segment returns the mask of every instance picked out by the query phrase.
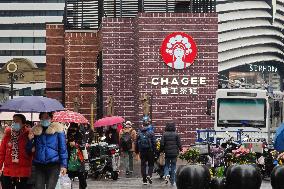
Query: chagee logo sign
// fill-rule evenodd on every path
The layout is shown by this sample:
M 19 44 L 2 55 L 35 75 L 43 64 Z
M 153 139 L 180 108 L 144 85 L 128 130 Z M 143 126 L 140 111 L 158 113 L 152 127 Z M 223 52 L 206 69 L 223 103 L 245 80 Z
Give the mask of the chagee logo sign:
M 162 57 L 165 63 L 166 64 L 170 67 L 174 68 L 175 69 L 184 69 L 188 67 L 193 64 L 195 57 L 196 59 L 197 51 L 197 47 L 195 42 L 191 36 L 185 33 L 181 32 L 174 32 L 166 37 L 163 42 L 160 51 Z

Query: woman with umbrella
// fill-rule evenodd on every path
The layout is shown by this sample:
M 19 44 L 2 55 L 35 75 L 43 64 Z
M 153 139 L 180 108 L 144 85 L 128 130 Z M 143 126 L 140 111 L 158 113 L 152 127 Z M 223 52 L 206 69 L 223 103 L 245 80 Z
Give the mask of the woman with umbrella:
M 36 174 L 35 179 L 35 189 L 55 189 L 59 176 L 59 174 L 65 175 L 67 171 L 67 163 L 68 155 L 67 151 L 65 135 L 63 130 L 64 126 L 61 124 L 56 122 L 52 122 L 53 115 L 51 112 L 47 113 L 39 113 L 40 124 L 33 127 L 29 135 L 29 141 L 27 145 L 27 150 L 30 152 L 35 151 L 34 160 L 35 170 Z
M 69 154 L 68 161 L 68 176 L 71 178 L 78 176 L 79 180 L 79 189 L 86 189 L 87 185 L 84 165 L 84 161 L 83 154 L 81 148 L 82 146 L 83 148 L 83 134 L 80 129 L 78 124 L 73 122 L 71 122 L 69 127 L 67 131 L 67 140 L 68 156 Z
M 13 117 L 13 122 L 11 126 L 6 128 L 4 136 L 1 143 L 0 152 L 0 169 L 1 171 L 4 164 L 4 170 L 0 172 L 2 175 L 2 185 L 3 189 L 11 189 L 17 187 L 17 189 L 29 189 L 28 184 L 27 186 L 27 181 L 31 174 L 32 160 L 32 154 L 27 154 L 25 148 L 28 141 L 28 137 L 29 131 L 25 126 L 26 119 L 24 115 L 20 114 L 15 114 Z

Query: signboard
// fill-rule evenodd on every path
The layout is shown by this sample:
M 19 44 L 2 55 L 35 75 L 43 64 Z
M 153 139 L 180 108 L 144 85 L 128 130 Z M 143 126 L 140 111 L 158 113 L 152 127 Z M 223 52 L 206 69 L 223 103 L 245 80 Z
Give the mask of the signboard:
M 175 77 L 173 78 L 160 77 L 156 77 L 152 78 L 151 84 L 155 86 L 160 86 L 161 88 L 161 94 L 164 95 L 187 95 L 189 94 L 194 95 L 198 95 L 197 86 L 204 85 L 206 85 L 206 78 L 204 77 L 191 77 L 187 76 L 189 77 L 184 77 L 180 79 Z
M 195 59 L 197 55 L 197 47 L 195 42 L 191 36 L 185 33 L 181 32 L 174 32 L 167 36 L 162 43 L 160 50 L 161 55 L 166 65 L 174 69 L 184 69 L 188 67 L 193 64 Z

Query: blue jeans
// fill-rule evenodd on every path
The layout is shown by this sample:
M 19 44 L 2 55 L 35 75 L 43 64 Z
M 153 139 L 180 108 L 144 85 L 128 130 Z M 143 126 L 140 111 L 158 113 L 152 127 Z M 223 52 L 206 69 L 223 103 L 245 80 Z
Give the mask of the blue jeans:
M 165 158 L 164 176 L 166 176 L 170 175 L 170 180 L 171 184 L 174 184 L 175 182 L 176 170 L 176 166 L 177 158 Z

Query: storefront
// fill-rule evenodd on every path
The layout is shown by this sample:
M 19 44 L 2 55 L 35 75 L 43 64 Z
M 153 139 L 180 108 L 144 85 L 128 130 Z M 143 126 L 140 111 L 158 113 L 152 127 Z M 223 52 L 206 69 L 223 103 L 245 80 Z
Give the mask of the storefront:
M 260 64 L 248 64 L 233 68 L 230 69 L 219 73 L 219 88 L 241 87 L 246 88 L 259 88 L 270 87 L 275 91 L 283 90 L 283 83 L 282 81 L 283 75 L 281 71 L 282 67 L 276 64 L 262 63 L 258 63 Z

